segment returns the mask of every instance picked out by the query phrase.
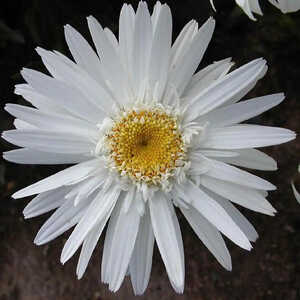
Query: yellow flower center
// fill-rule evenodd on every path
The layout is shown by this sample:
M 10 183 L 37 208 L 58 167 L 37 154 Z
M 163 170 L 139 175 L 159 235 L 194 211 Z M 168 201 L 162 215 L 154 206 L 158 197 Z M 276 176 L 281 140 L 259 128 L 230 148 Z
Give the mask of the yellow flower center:
M 177 119 L 158 109 L 144 110 L 137 112 L 133 110 L 128 113 L 117 122 L 116 122 L 107 138 L 109 143 L 110 153 L 116 167 L 122 175 L 127 175 L 135 181 L 156 184 L 172 175 L 172 171 L 177 167 L 184 155 L 182 138 L 177 126 Z

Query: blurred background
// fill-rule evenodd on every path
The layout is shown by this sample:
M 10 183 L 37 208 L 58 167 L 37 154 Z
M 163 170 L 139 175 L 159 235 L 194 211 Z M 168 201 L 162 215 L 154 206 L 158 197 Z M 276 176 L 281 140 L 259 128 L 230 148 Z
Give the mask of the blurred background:
M 248 253 L 227 241 L 233 262 L 233 272 L 227 272 L 222 268 L 194 234 L 183 217 L 179 214 L 184 241 L 186 264 L 186 281 L 184 295 L 177 295 L 170 286 L 159 252 L 155 249 L 151 277 L 147 292 L 138 299 L 188 299 L 193 300 L 210 299 L 300 299 L 300 206 L 293 197 L 290 182 L 293 178 L 300 189 L 300 179 L 297 173 L 297 165 L 300 161 L 300 139 L 286 144 L 268 148 L 264 150 L 278 161 L 279 170 L 275 172 L 255 172 L 278 186 L 278 190 L 270 193 L 269 200 L 279 212 L 275 218 L 240 209 L 255 226 L 260 236 L 252 251 Z M 0 300 L 39 300 L 43 299 L 78 300 L 134 299 L 130 282 L 127 278 L 117 294 L 110 293 L 105 285 L 100 283 L 100 266 L 103 243 L 103 237 L 99 242 L 83 280 L 77 281 L 75 273 L 78 255 L 74 257 L 63 267 L 59 261 L 61 249 L 67 238 L 67 234 L 44 246 L 38 247 L 33 244 L 33 239 L 39 228 L 49 215 L 24 221 L 22 211 L 29 199 L 12 200 L 10 196 L 13 192 L 61 169 L 62 167 L 17 165 L 1 160 L 0 169 Z M 190 19 L 195 19 L 201 24 L 210 16 L 215 16 L 217 23 L 216 32 L 200 66 L 205 66 L 216 60 L 232 57 L 237 67 L 257 57 L 265 57 L 269 65 L 269 72 L 245 98 L 280 92 L 286 92 L 286 100 L 279 106 L 250 121 L 264 125 L 285 127 L 300 133 L 300 13 L 285 15 L 265 1 L 261 1 L 264 16 L 253 22 L 239 9 L 233 0 L 214 1 L 219 13 L 214 13 L 209 4 L 209 0 L 166 1 L 171 6 L 174 25 L 174 38 Z M 122 1 L 94 0 L 77 1 L 65 0 L 12 0 L 1 2 L 0 17 L 0 92 L 1 108 L 8 102 L 21 104 L 26 103 L 13 93 L 15 84 L 24 82 L 19 73 L 22 67 L 45 71 L 35 50 L 36 46 L 58 50 L 65 54 L 70 55 L 64 40 L 63 25 L 70 24 L 76 28 L 90 41 L 85 17 L 92 14 L 104 25 L 118 35 L 118 18 Z M 13 118 L 1 109 L 0 114 L 1 131 L 13 128 Z M 1 139 L 1 151 L 7 151 L 14 148 Z M 129 1 L 136 8 L 138 1 Z M 154 1 L 148 1 L 152 10 Z

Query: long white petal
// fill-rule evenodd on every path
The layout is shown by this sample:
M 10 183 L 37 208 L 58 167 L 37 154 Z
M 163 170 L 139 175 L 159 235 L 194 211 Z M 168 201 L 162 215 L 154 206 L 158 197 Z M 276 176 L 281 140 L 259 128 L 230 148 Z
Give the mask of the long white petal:
M 236 149 L 251 148 L 268 146 L 280 144 L 287 142 L 291 140 L 295 139 L 295 133 L 290 130 L 282 128 L 262 126 L 256 125 L 250 125 L 240 125 L 232 126 L 221 128 L 212 128 L 207 130 L 207 135 L 205 140 L 201 144 L 201 148 L 226 149 Z
M 216 127 L 223 127 L 233 125 L 244 121 L 254 117 L 268 110 L 282 102 L 284 99 L 284 93 L 279 93 L 255 98 L 235 104 L 230 105 L 214 110 L 211 112 L 198 118 L 197 121 L 201 123 L 209 122 L 211 126 Z
M 36 126 L 30 124 L 26 122 L 19 119 L 15 119 L 13 124 L 17 130 L 18 129 L 22 130 L 25 129 L 36 129 Z
M 265 198 L 263 195 L 256 190 L 241 186 L 236 184 L 230 183 L 220 180 L 205 176 L 202 176 L 201 180 L 201 184 L 215 193 L 220 195 L 239 205 L 243 206 L 254 211 L 262 213 L 273 216 L 276 211 L 272 206 Z
M 94 250 L 101 235 L 110 215 L 113 208 L 113 205 L 110 210 L 109 210 L 104 218 L 102 218 L 100 222 L 96 225 L 94 227 L 88 234 L 84 240 L 80 254 L 79 260 L 77 266 L 76 272 L 78 279 L 81 279 L 86 269 L 91 256 Z
M 159 90 L 157 91 L 155 97 L 159 102 L 164 91 L 167 80 L 168 73 L 170 61 L 171 44 L 172 34 L 172 17 L 170 9 L 167 5 L 163 5 L 160 10 L 159 14 L 157 18 L 157 24 L 156 29 L 154 33 L 149 66 L 149 81 L 153 88 L 155 87 L 156 83 L 160 83 L 158 85 Z
M 48 113 L 52 113 L 59 114 L 65 116 L 73 115 L 70 112 L 64 108 L 62 103 L 55 102 L 39 93 L 33 88 L 28 84 L 17 84 L 16 86 L 15 84 L 15 89 L 14 93 L 21 96 L 27 101 L 40 110 Z
M 61 254 L 61 261 L 63 264 L 70 259 L 83 242 L 89 232 L 100 222 L 107 217 L 107 215 L 115 204 L 119 196 L 120 192 L 119 188 L 113 187 L 104 192 L 100 191 L 95 198 L 91 203 L 87 209 L 84 215 L 78 224 L 73 231 L 69 238 L 65 244 Z M 82 202 L 80 202 L 76 207 L 80 206 Z
M 4 109 L 12 115 L 41 129 L 59 132 L 68 132 L 93 138 L 97 138 L 99 134 L 96 126 L 82 120 L 70 117 L 71 116 L 64 116 L 51 113 L 48 113 L 32 108 L 15 104 L 6 104 Z
M 100 24 L 93 16 L 87 17 L 89 29 L 94 43 L 96 47 L 98 54 L 101 58 L 103 70 L 103 74 L 105 81 L 109 87 L 116 98 L 117 101 L 122 104 L 126 102 L 128 98 L 128 83 L 124 69 L 119 56 L 114 46 L 112 45 Z
M 89 73 L 92 77 L 96 79 L 99 77 L 101 78 L 101 64 L 99 59 L 95 52 L 85 39 L 82 37 L 83 36 L 70 25 L 65 25 L 64 29 L 66 41 L 73 57 L 77 64 Z
M 182 256 L 183 248 L 182 240 L 180 230 L 177 234 L 176 231 L 179 227 L 176 214 L 172 204 L 165 198 L 161 192 L 157 192 L 153 199 L 149 199 L 150 212 L 151 216 L 151 220 L 155 237 L 161 256 L 163 260 L 170 280 L 174 289 L 179 293 L 183 293 L 184 285 L 184 257 Z
M 94 148 L 95 150 L 96 142 L 92 142 L 89 137 L 85 137 L 71 133 L 56 132 L 44 130 L 32 129 L 34 130 L 11 130 L 3 132 L 2 137 L 7 141 L 11 143 L 20 147 L 24 147 L 40 151 L 59 153 L 82 154 L 86 155 L 90 154 Z
M 240 169 L 219 161 L 214 160 L 210 160 L 210 168 L 205 175 L 218 179 L 226 181 L 256 189 L 263 190 L 275 190 L 276 188 L 274 185 L 263 179 L 257 176 Z
M 79 163 L 90 159 L 91 157 L 87 155 L 75 154 L 67 154 L 57 153 L 43 152 L 25 148 L 21 148 L 23 149 L 19 149 L 8 151 L 3 153 L 3 158 L 11 162 L 14 162 L 20 164 L 43 164 L 47 165 L 47 164 L 51 165 L 56 164 L 68 164 Z
M 192 20 L 186 24 L 176 39 L 172 47 L 171 52 L 171 58 L 170 73 L 176 67 L 179 62 L 183 61 L 183 58 L 185 54 L 189 49 L 195 35 L 198 31 L 198 23 L 194 20 Z
M 189 107 L 186 113 L 186 117 L 187 121 L 191 121 L 195 119 L 199 116 L 207 113 L 220 106 L 235 97 L 254 82 L 261 78 L 262 74 L 266 72 L 266 61 L 262 59 L 257 59 L 253 61 L 224 76 L 221 80 L 216 81 L 207 88 L 201 91 L 198 95 L 194 96 L 194 98 L 189 100 Z
M 215 25 L 215 21 L 210 17 L 207 22 L 201 27 L 191 43 L 190 47 L 182 57 L 181 55 L 182 60 L 177 62 L 174 68 L 170 74 L 169 83 L 177 88 L 178 94 L 181 95 L 189 82 L 192 76 L 196 70 L 200 62 L 211 39 L 214 29 Z
M 61 186 L 66 185 L 75 181 L 82 180 L 86 178 L 93 170 L 102 166 L 100 159 L 94 159 L 86 162 L 83 162 L 74 166 L 68 168 L 55 174 L 33 184 L 13 194 L 12 197 L 16 199 L 40 193 L 47 191 L 52 190 Z
M 60 80 L 70 84 L 75 87 L 79 89 L 86 97 L 90 101 L 98 108 L 99 112 L 99 122 L 100 120 L 100 116 L 104 116 L 111 111 L 111 108 L 114 103 L 113 98 L 109 94 L 106 87 L 104 82 L 99 83 L 85 71 L 80 68 L 79 66 L 74 63 L 71 66 L 70 63 L 66 63 L 62 56 L 62 55 L 45 50 L 41 48 L 37 48 L 36 50 L 41 57 L 43 61 L 48 67 L 48 69 L 50 65 L 52 71 L 51 72 L 52 76 Z
M 117 291 L 121 285 L 126 274 L 133 251 L 136 239 L 138 233 L 140 220 L 140 216 L 136 208 L 133 207 L 126 213 L 123 212 L 123 207 L 125 203 L 123 202 L 121 205 L 116 207 L 118 211 L 111 217 L 116 217 L 117 219 L 114 223 L 114 233 L 111 242 L 110 255 L 110 259 L 107 264 L 109 271 L 109 289 L 113 291 Z M 139 201 L 142 199 L 138 199 Z
M 134 31 L 135 17 L 135 13 L 131 5 L 125 3 L 122 7 L 120 14 L 119 25 L 119 48 L 120 58 L 124 66 L 124 69 L 128 74 L 129 79 L 132 83 L 132 65 L 133 65 L 132 61 L 133 57 L 132 58 L 133 40 Z
M 210 197 L 199 188 L 190 181 L 186 181 L 185 185 L 179 186 L 179 197 L 180 197 L 188 201 L 192 201 L 191 204 L 193 206 L 210 222 L 220 231 L 226 236 L 239 246 L 247 250 L 251 250 L 252 247 L 249 241 L 245 235 L 241 230 L 234 222 L 223 208 L 214 199 Z
M 232 269 L 231 256 L 221 235 L 218 230 L 199 213 L 195 209 L 191 208 L 187 209 L 181 208 L 182 212 L 197 235 L 198 237 L 215 257 L 218 261 L 225 269 L 230 270 Z
M 219 157 L 218 159 L 224 162 L 235 165 L 247 168 L 261 170 L 267 170 L 272 171 L 277 170 L 277 163 L 273 158 L 262 152 L 258 150 L 254 149 L 244 149 L 238 150 L 233 150 L 240 155 L 233 157 Z
M 101 115 L 99 115 L 99 109 L 83 94 L 80 90 L 75 87 L 71 85 L 48 76 L 40 72 L 28 69 L 23 69 L 21 73 L 24 79 L 39 93 L 43 95 L 52 100 L 54 105 L 62 106 L 64 109 L 77 116 L 95 124 L 99 123 L 99 117 L 101 120 Z
M 146 2 L 139 2 L 138 8 L 136 13 L 135 22 L 133 44 L 132 58 L 133 68 L 133 82 L 135 90 L 136 96 L 143 96 L 145 92 L 145 82 L 148 78 L 148 73 L 150 56 L 152 45 L 152 41 L 153 37 L 151 19 L 148 8 Z
M 67 193 L 69 189 L 65 187 L 63 187 L 56 190 L 43 193 L 40 194 L 30 201 L 24 209 L 23 212 L 25 218 L 30 218 L 43 214 L 56 208 L 59 207 L 66 201 L 64 197 L 66 193 Z
M 208 195 L 214 199 L 225 209 L 228 214 L 244 233 L 251 242 L 255 242 L 258 238 L 258 234 L 253 226 L 240 212 L 230 201 L 202 187 Z
M 130 263 L 130 270 L 131 280 L 133 288 L 135 295 L 139 295 L 143 294 L 147 287 L 149 281 L 152 264 L 152 260 L 154 243 L 154 236 L 150 216 L 149 209 L 147 208 L 144 215 L 141 219 L 138 234 L 136 240 L 135 246 L 132 255 Z
M 219 61 L 217 61 L 209 65 L 205 68 L 201 70 L 194 75 L 193 76 L 190 82 L 186 88 L 184 94 L 182 95 L 188 99 L 191 99 L 197 95 L 204 89 L 211 85 L 214 81 L 224 77 L 228 72 L 233 65 L 235 63 L 231 62 L 231 58 L 227 58 Z
M 81 204 L 75 207 L 71 198 L 62 203 L 64 204 L 58 208 L 52 215 L 43 225 L 40 229 L 35 238 L 34 243 L 38 245 L 44 244 L 54 239 L 78 223 L 86 211 L 88 204 L 87 200 L 81 203 Z
M 111 263 L 112 242 L 115 232 L 116 224 L 122 203 L 123 198 L 125 197 L 124 193 L 122 193 L 121 192 L 119 201 L 117 201 L 116 205 L 111 214 L 111 215 L 106 232 L 104 244 L 103 253 L 101 264 L 101 279 L 103 283 L 107 283 L 107 285 L 110 281 L 110 261 Z

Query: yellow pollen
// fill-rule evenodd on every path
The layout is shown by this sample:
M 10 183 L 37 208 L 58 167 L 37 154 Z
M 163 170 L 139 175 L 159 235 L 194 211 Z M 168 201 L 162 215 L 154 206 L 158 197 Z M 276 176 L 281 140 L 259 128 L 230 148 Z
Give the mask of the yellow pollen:
M 132 180 L 155 184 L 159 183 L 162 178 L 170 177 L 171 171 L 176 168 L 176 162 L 182 158 L 184 154 L 182 137 L 177 127 L 177 122 L 175 118 L 158 109 L 146 110 L 137 112 L 133 110 L 128 113 L 116 123 L 107 137 L 110 149 L 110 156 L 113 158 L 115 165 L 121 174 L 127 174 Z

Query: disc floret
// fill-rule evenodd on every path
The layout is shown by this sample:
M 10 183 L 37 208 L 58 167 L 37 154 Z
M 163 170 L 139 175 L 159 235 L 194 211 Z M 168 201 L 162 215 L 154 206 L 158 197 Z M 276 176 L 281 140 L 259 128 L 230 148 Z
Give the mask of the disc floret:
M 154 107 L 150 108 L 134 108 L 123 112 L 121 116 L 114 121 L 109 131 L 106 133 L 105 140 L 106 147 L 111 167 L 117 170 L 121 176 L 127 176 L 137 184 L 144 183 L 148 185 L 158 185 L 166 182 L 175 174 L 175 170 L 185 165 L 185 147 L 180 129 L 178 123 L 178 118 L 161 107 Z

